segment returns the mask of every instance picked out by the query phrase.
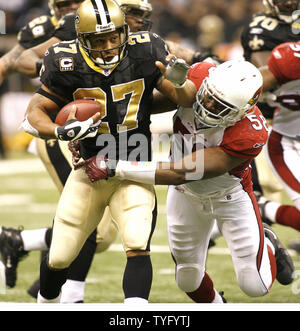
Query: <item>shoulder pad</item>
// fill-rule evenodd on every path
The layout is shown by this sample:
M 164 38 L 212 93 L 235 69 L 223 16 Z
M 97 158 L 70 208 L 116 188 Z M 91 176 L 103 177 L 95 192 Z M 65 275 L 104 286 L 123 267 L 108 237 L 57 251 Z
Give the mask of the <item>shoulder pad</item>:
M 141 58 L 139 59 L 153 58 L 162 62 L 166 63 L 165 58 L 168 54 L 167 47 L 163 39 L 157 34 L 146 31 L 139 32 L 129 34 L 128 46 L 133 47 L 130 56 L 133 58 Z
M 300 79 L 300 42 L 287 42 L 289 43 L 284 43 L 276 47 L 272 52 L 267 62 L 269 68 L 276 78 L 278 82 L 282 84 L 295 79 Z
M 30 48 L 42 43 L 47 40 L 51 38 L 55 30 L 55 26 L 50 16 L 44 15 L 32 20 L 25 26 L 20 30 L 18 34 L 18 38 L 19 44 L 25 48 Z
M 57 38 L 63 41 L 76 39 L 77 35 L 76 34 L 76 30 L 74 20 L 75 22 L 75 14 L 67 14 L 59 21 L 58 25 L 55 30 L 54 35 Z

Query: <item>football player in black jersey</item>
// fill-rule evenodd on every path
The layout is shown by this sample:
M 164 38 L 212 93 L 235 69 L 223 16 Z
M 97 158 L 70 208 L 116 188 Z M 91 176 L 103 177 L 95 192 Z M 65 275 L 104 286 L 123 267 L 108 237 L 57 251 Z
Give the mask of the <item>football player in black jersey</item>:
M 41 59 L 42 59 L 47 49 L 54 44 L 63 40 L 72 40 L 76 38 L 76 35 L 74 27 L 74 15 L 66 15 L 63 20 L 60 21 L 60 25 L 56 28 L 55 32 L 51 38 L 39 45 L 27 50 L 20 55 L 15 66 L 17 71 L 25 75 L 32 77 L 37 77 L 39 73 L 42 63 Z M 150 17 L 152 11 L 152 7 L 148 0 L 117 0 L 125 15 L 126 21 L 130 28 L 130 32 L 145 31 L 150 31 L 152 24 Z M 170 53 L 174 54 L 178 57 L 184 59 L 189 65 L 197 62 L 206 61 L 216 64 L 224 62 L 216 56 L 207 52 L 199 51 L 195 51 L 182 46 L 179 44 L 169 40 L 165 40 Z
M 165 58 L 167 54 L 165 43 L 160 37 L 149 32 L 132 33 L 128 38 L 128 27 L 120 7 L 112 0 L 87 0 L 82 3 L 77 12 L 76 25 L 78 40 L 56 44 L 49 49 L 45 57 L 41 75 L 42 86 L 32 99 L 28 107 L 23 126 L 27 132 L 45 139 L 79 140 L 81 154 L 84 159 L 89 159 L 98 154 L 113 155 L 118 159 L 136 160 L 151 161 L 151 134 L 149 129 L 153 88 L 157 88 L 164 94 L 168 95 L 170 86 L 168 81 L 162 79 L 160 71 L 155 65 L 156 60 L 166 63 Z M 125 302 L 140 303 L 148 301 L 152 280 L 152 267 L 150 257 L 150 241 L 154 230 L 156 218 L 156 198 L 152 185 L 137 185 L 131 182 L 107 181 L 95 185 L 91 183 L 83 170 L 72 171 L 62 193 L 55 218 L 51 245 L 48 259 L 41 262 L 41 286 L 37 302 L 59 302 L 60 290 L 66 279 L 69 266 L 76 257 L 86 239 L 97 226 L 106 206 L 109 206 L 111 214 L 118 227 L 127 257 L 127 262 L 123 279 Z M 64 126 L 58 126 L 51 121 L 50 114 L 56 112 L 71 99 L 94 98 L 102 105 L 102 111 L 86 121 L 77 121 L 75 117 L 76 108 L 70 113 L 69 120 Z
M 14 284 L 10 280 L 9 284 L 11 288 L 16 283 L 16 268 L 20 257 L 27 253 L 24 249 L 31 250 L 43 249 L 49 247 L 52 229 L 24 230 L 22 231 L 10 228 L 3 228 L 0 237 L 0 245 L 6 258 L 13 257 L 14 262 L 12 268 L 6 270 L 13 273 Z M 37 147 L 39 155 L 60 192 L 70 172 L 70 156 L 63 141 L 51 140 L 45 141 L 37 139 Z M 83 250 L 76 260 L 76 264 L 73 263 L 68 276 L 68 280 L 64 287 L 62 299 L 63 302 L 80 302 L 83 300 L 85 279 L 91 262 L 94 250 L 92 245 L 93 241 L 89 240 L 85 245 Z M 122 0 L 122 8 L 126 13 L 126 19 L 132 32 L 138 31 L 151 28 L 151 22 L 149 16 L 153 10 L 147 0 Z M 66 15 L 60 21 L 50 39 L 41 45 L 42 51 L 39 53 L 43 54 L 46 46 L 56 43 L 61 40 L 72 39 L 76 37 L 74 22 L 74 15 Z M 97 245 L 96 252 L 102 252 L 108 248 L 111 243 L 115 240 L 117 234 L 115 226 L 110 221 L 109 213 L 106 211 L 98 230 L 97 235 Z M 28 291 L 29 294 L 36 297 L 39 287 L 39 279 L 31 287 Z M 166 103 L 161 103 L 160 107 L 166 106 Z M 19 68 L 27 67 L 23 63 Z M 8 280 L 13 277 L 7 277 Z
M 295 42 L 299 41 L 300 27 L 298 20 L 300 16 L 300 4 L 299 0 L 262 0 L 266 10 L 255 15 L 254 16 L 251 22 L 244 29 L 241 36 L 241 41 L 244 52 L 244 56 L 246 60 L 252 62 L 255 66 L 260 67 L 264 66 L 273 49 L 280 44 L 286 42 Z M 274 109 L 268 106 L 264 102 L 262 109 L 266 118 L 272 118 Z
M 9 256 L 14 259 L 13 267 L 7 270 L 7 280 L 10 287 L 15 286 L 16 276 L 16 269 L 19 259 L 25 254 L 24 247 L 30 250 L 43 249 L 49 247 L 52 229 L 26 230 L 22 231 L 10 228 L 6 228 L 2 227 L 2 233 L 0 236 L 0 245 L 7 259 Z M 39 154 L 49 173 L 60 191 L 61 191 L 71 169 L 67 150 L 65 144 L 56 140 L 52 140 L 44 141 L 37 138 L 37 147 Z M 85 246 L 83 251 L 76 260 L 77 266 L 73 263 L 69 273 L 68 281 L 64 288 L 62 301 L 66 302 L 79 302 L 83 300 L 84 292 L 84 281 L 90 265 L 94 251 L 92 245 L 92 240 L 90 240 L 90 244 Z M 132 32 L 138 31 L 151 28 L 152 22 L 148 19 L 153 9 L 147 0 L 121 0 L 122 8 L 126 13 L 126 19 Z M 50 1 L 49 5 L 51 12 L 56 15 L 52 17 L 51 22 L 55 22 L 55 31 L 53 24 L 51 30 L 47 24 L 49 32 L 47 35 L 49 39 L 45 44 L 51 45 L 61 40 L 72 39 L 76 37 L 74 22 L 74 16 L 70 15 L 66 16 L 57 23 L 55 18 L 59 19 L 59 13 L 58 6 L 55 6 L 55 1 Z M 116 237 L 116 230 L 113 224 L 109 226 L 105 225 L 109 222 L 109 217 L 106 212 L 97 235 L 97 246 L 96 251 L 99 252 L 106 250 Z M 39 43 L 35 43 L 31 40 L 34 34 L 26 26 L 19 35 L 22 43 L 26 42 L 29 47 Z M 28 291 L 29 295 L 36 296 L 39 286 L 39 281 L 38 279 Z M 46 31 L 45 27 L 32 24 L 29 24 L 38 31 Z M 39 23 L 48 21 L 44 19 L 35 19 L 34 22 Z M 72 287 L 72 278 L 77 289 Z M 44 37 L 41 42 L 48 38 Z M 71 2 L 70 7 L 74 6 Z
M 15 66 L 15 62 L 20 55 L 26 50 L 42 43 L 52 37 L 60 19 L 68 13 L 75 12 L 79 5 L 83 0 L 49 0 L 48 2 L 51 15 L 43 15 L 34 19 L 21 29 L 18 34 L 18 44 L 7 53 L 0 58 L 0 85 L 8 75 L 16 70 Z
M 300 9 L 299 0 L 262 0 L 266 8 L 264 12 L 256 14 L 250 23 L 244 30 L 241 38 L 245 59 L 251 62 L 258 67 L 264 66 L 273 48 L 284 42 L 293 41 L 297 42 L 299 39 L 300 28 L 298 20 L 300 16 Z
M 70 171 L 69 160 L 66 156 L 69 152 L 65 150 L 64 142 L 53 140 L 49 140 L 45 143 L 42 139 L 37 139 L 37 145 L 40 156 L 47 169 L 58 188 L 61 191 Z M 84 293 L 84 280 L 92 258 L 87 258 L 86 254 L 92 255 L 92 249 L 88 250 L 86 247 L 85 253 L 80 254 L 77 260 L 78 267 L 76 269 L 73 263 L 70 271 L 68 281 L 64 287 L 63 296 L 62 300 L 66 302 L 82 301 Z M 151 4 L 146 0 L 118 0 L 124 13 L 131 32 L 141 31 L 151 28 L 152 23 L 149 19 L 152 9 Z M 63 18 L 50 39 L 41 45 L 35 47 L 40 57 L 49 46 L 61 40 L 72 39 L 76 38 L 74 23 L 74 15 L 68 15 Z M 38 237 L 44 236 L 43 231 L 31 230 L 21 231 L 10 229 L 3 232 L 3 238 L 8 238 L 9 234 L 15 238 L 13 247 L 10 249 L 18 252 L 23 241 L 29 249 L 41 249 L 43 248 L 32 244 L 36 241 L 40 242 L 44 241 Z M 101 230 L 97 234 L 97 246 L 96 251 L 101 252 L 105 250 L 116 237 L 116 233 L 114 225 L 106 226 L 109 221 L 109 215 L 105 215 L 101 223 Z M 184 48 L 179 45 L 168 42 L 168 46 L 179 56 L 183 57 L 190 63 L 199 61 L 207 56 Z M 36 64 L 32 61 L 33 57 L 29 52 L 29 56 L 25 56 L 25 64 L 21 62 L 20 69 L 26 68 L 26 61 L 29 60 L 29 68 L 31 63 L 36 72 Z M 38 291 L 39 281 L 28 291 L 34 297 Z M 47 229 L 45 238 L 48 246 L 51 238 L 51 229 Z M 80 287 L 79 291 L 72 290 L 72 279 L 76 280 L 76 284 Z M 68 297 L 68 288 L 70 288 L 70 293 L 77 293 L 76 298 L 72 297 Z M 166 103 L 161 103 L 160 107 L 166 107 Z M 84 259 L 86 263 L 81 263 Z M 13 231 L 15 233 L 8 233 Z
M 273 49 L 280 44 L 286 42 L 296 42 L 300 40 L 300 26 L 299 22 L 300 14 L 300 0 L 263 0 L 266 10 L 255 15 L 250 23 L 243 31 L 241 38 L 245 59 L 260 67 L 265 65 Z M 256 167 L 253 163 L 253 183 L 258 199 L 262 216 L 264 220 L 270 224 L 274 222 L 295 228 L 295 223 L 300 222 L 300 214 L 294 206 L 281 205 L 276 202 L 268 203 L 272 200 L 278 200 L 283 189 L 281 185 L 273 174 L 264 158 L 256 159 Z M 273 118 L 273 113 L 275 109 L 271 107 L 265 102 L 260 103 L 260 108 L 263 112 L 266 118 Z M 300 252 L 300 243 L 295 242 L 296 246 L 290 248 L 295 248 L 299 247 Z M 285 209 L 285 213 L 276 212 L 281 209 Z M 269 200 L 262 195 L 265 194 Z M 265 209 L 268 204 L 268 210 Z
M 16 60 L 20 54 L 29 48 L 40 44 L 57 34 L 62 35 L 62 30 L 61 26 L 64 26 L 61 21 L 63 15 L 76 11 L 79 5 L 82 0 L 71 1 L 51 0 L 49 6 L 52 16 L 43 15 L 34 19 L 21 29 L 18 35 L 18 44 L 0 59 L 0 81 L 16 69 L 14 65 Z M 28 250 L 39 250 L 48 249 L 50 242 L 52 229 L 40 229 L 36 231 L 22 231 L 10 228 L 1 227 L 0 242 L 0 248 L 2 259 L 6 268 L 6 281 L 8 287 L 14 287 L 16 283 L 17 275 L 16 271 L 19 259 L 26 255 Z M 37 151 L 60 192 L 71 170 L 71 161 L 66 156 L 69 152 L 67 147 L 55 140 L 47 142 L 37 138 L 36 143 Z M 78 267 L 73 266 L 74 272 L 70 279 L 74 279 L 77 285 L 83 280 L 83 284 L 95 250 L 95 239 L 92 239 L 86 246 L 81 255 L 81 260 L 86 261 Z M 102 242 L 97 248 L 98 252 L 107 249 L 111 241 L 115 239 L 116 234 L 116 230 L 110 231 L 98 238 L 98 242 Z M 65 294 L 67 302 L 83 301 L 84 286 L 80 284 L 80 290 L 78 296 L 70 298 L 67 292 L 74 293 L 74 289 L 70 288 L 69 292 L 65 286 Z M 36 281 L 28 291 L 30 295 L 35 296 L 39 287 L 39 281 Z

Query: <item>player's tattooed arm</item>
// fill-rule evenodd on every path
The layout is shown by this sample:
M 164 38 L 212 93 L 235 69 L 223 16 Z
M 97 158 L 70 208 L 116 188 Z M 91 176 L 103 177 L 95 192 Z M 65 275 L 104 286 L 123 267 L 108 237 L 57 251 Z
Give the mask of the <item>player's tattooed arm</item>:
M 52 46 L 54 44 L 60 41 L 57 37 L 52 37 L 43 43 L 31 48 L 24 51 L 21 56 L 17 59 L 16 64 L 16 70 L 20 73 L 27 76 L 31 77 L 35 77 L 39 76 L 40 62 L 48 48 Z
M 55 128 L 57 125 L 53 123 L 49 115 L 57 112 L 60 108 L 56 103 L 49 98 L 39 93 L 35 93 L 32 98 L 27 108 L 24 121 L 22 125 L 25 131 L 33 135 L 46 139 L 51 139 L 56 138 L 54 132 Z M 50 94 L 50 90 L 43 86 L 43 90 Z
M 162 94 L 168 98 L 174 103 L 181 106 L 186 107 L 192 107 L 195 100 L 195 96 L 197 91 L 196 87 L 194 83 L 188 79 L 186 79 L 187 70 L 186 63 L 182 63 L 183 59 L 177 59 L 175 56 L 175 60 L 173 64 L 166 66 L 160 61 L 156 61 L 156 65 L 160 70 L 162 75 L 158 81 L 156 87 Z M 173 54 L 169 56 L 165 59 L 171 63 Z
M 168 49 L 170 53 L 175 55 L 179 58 L 184 59 L 188 64 L 192 64 L 194 55 L 195 55 L 195 51 L 192 50 L 184 47 L 180 45 L 177 43 L 167 40 L 166 43 L 168 47 Z
M 0 85 L 1 85 L 4 79 L 10 74 L 15 71 L 15 65 L 17 60 L 22 53 L 23 53 L 24 49 L 21 45 L 20 46 L 19 44 L 14 47 L 8 52 L 0 58 Z

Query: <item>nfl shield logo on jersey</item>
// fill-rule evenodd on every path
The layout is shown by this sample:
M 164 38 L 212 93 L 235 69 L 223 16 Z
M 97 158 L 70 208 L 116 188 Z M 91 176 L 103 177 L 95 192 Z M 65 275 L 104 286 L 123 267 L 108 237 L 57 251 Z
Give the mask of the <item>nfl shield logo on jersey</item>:
M 103 73 L 105 76 L 109 76 L 111 72 L 111 70 L 107 69 L 103 69 Z

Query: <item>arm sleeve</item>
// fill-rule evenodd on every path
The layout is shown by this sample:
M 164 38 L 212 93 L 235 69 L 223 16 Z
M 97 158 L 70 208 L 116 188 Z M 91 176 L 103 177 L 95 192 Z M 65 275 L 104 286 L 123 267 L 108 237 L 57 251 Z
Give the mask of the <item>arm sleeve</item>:
M 253 142 L 252 142 L 252 146 L 249 146 L 249 143 L 251 143 L 251 141 L 247 140 L 240 140 L 229 143 L 226 143 L 221 145 L 220 147 L 227 153 L 233 156 L 244 159 L 247 159 L 255 157 L 261 152 L 262 148 L 262 146 L 258 144 L 256 148 L 252 147 L 257 143 Z
M 54 54 L 53 47 L 50 47 L 48 51 L 43 60 L 43 64 L 42 69 L 40 75 L 40 79 L 43 84 L 52 91 L 66 99 L 72 99 L 72 79 L 71 75 L 67 72 L 62 72 L 60 69 L 59 58 Z
M 261 151 L 263 147 L 266 143 L 268 136 L 267 130 L 263 124 L 261 126 L 259 129 L 255 129 L 252 122 L 249 118 L 245 117 L 244 119 L 238 122 L 233 126 L 225 129 L 223 137 L 222 142 L 220 146 L 225 152 L 239 158 L 246 159 L 252 158 L 257 156 Z M 262 115 L 257 106 L 253 114 L 256 115 L 255 120 L 259 120 Z

